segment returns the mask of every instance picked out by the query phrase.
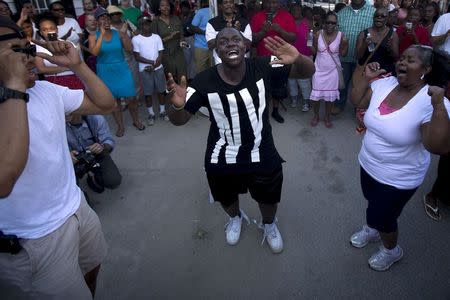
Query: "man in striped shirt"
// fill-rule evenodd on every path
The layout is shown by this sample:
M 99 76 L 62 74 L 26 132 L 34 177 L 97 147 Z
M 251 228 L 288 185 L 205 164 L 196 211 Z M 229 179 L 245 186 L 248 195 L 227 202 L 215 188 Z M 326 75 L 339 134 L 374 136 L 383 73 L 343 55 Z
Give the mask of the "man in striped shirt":
M 364 0 L 352 0 L 350 5 L 338 12 L 338 20 L 339 30 L 344 33 L 349 40 L 348 55 L 341 58 L 344 79 L 346 84 L 344 89 L 341 90 L 340 95 L 340 100 L 336 101 L 333 113 L 337 114 L 344 109 L 347 100 L 348 90 L 352 74 L 356 66 L 356 54 L 355 56 L 357 38 L 359 33 L 367 28 L 371 27 L 373 24 L 373 17 L 375 10 L 373 6 Z
M 181 86 L 175 84 L 169 73 L 168 87 L 171 92 L 171 106 L 169 110 L 169 119 L 176 125 L 183 125 L 204 105 L 209 111 L 211 123 L 205 158 L 205 168 L 212 195 L 221 205 L 230 218 L 226 226 L 226 238 L 229 245 L 236 245 L 239 240 L 243 218 L 248 219 L 239 207 L 238 195 L 250 191 L 251 196 L 258 202 L 262 216 L 262 223 L 260 227 L 264 230 L 264 236 L 273 252 L 278 253 L 283 250 L 283 242 L 275 221 L 275 216 L 280 198 L 283 178 L 282 167 L 282 160 L 275 147 L 269 121 L 268 99 L 271 89 L 271 78 L 281 76 L 304 78 L 311 77 L 315 69 L 312 61 L 298 52 L 296 48 L 278 37 L 265 39 L 267 49 L 275 55 L 250 59 L 244 59 L 246 48 L 244 38 L 241 32 L 231 27 L 227 27 L 218 33 L 216 40 L 216 51 L 222 63 L 203 72 L 194 79 L 191 86 L 186 89 L 186 80 L 182 79 Z

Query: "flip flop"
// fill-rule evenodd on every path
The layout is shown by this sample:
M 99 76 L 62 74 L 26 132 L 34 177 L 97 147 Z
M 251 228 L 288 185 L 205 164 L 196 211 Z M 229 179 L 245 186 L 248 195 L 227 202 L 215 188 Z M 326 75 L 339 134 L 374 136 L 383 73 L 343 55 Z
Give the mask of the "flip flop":
M 440 221 L 441 219 L 441 217 L 438 206 L 434 207 L 428 203 L 427 202 L 427 195 L 424 195 L 423 199 L 424 207 L 426 214 L 432 219 L 436 221 Z
M 117 129 L 116 134 L 117 137 L 123 137 L 124 135 L 124 129 Z
M 325 127 L 328 128 L 332 128 L 333 126 L 332 122 L 328 121 L 324 121 Z
M 145 126 L 143 124 L 139 124 L 141 125 L 139 126 L 134 123 L 133 122 L 133 126 L 138 130 L 141 131 L 145 130 Z
M 316 127 L 318 124 L 320 120 L 318 119 L 313 118 L 310 123 L 310 124 L 312 127 Z

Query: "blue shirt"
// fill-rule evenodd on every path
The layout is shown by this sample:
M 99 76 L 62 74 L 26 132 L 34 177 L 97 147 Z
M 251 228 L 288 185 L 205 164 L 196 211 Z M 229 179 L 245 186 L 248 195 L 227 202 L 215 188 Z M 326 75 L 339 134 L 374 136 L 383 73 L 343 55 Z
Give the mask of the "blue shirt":
M 108 124 L 106 120 L 103 116 L 99 115 L 90 115 L 85 117 L 89 125 L 83 120 L 81 126 L 76 126 L 66 123 L 66 130 L 68 143 L 70 151 L 74 150 L 80 152 L 84 150 L 91 145 L 95 143 L 105 144 L 109 144 L 113 149 L 115 145 L 115 142 L 110 132 Z
M 210 18 L 210 9 L 211 8 L 207 7 L 205 8 L 199 9 L 196 13 L 192 21 L 192 25 L 197 27 L 204 31 L 206 30 L 206 27 L 208 22 Z M 194 47 L 199 48 L 208 49 L 207 43 L 206 39 L 205 34 L 195 34 L 194 37 Z

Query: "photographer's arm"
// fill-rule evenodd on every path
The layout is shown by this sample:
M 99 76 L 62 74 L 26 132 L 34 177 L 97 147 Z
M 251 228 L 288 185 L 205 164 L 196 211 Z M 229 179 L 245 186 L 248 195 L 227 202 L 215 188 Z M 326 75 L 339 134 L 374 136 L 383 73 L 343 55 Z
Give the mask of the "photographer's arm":
M 41 41 L 34 41 L 34 42 L 50 51 L 54 55 L 52 56 L 45 53 L 38 52 L 37 56 L 47 60 L 59 66 L 69 68 L 84 83 L 85 89 L 84 98 L 80 106 L 74 113 L 85 115 L 94 114 L 106 114 L 112 112 L 116 104 L 115 100 L 109 90 L 103 82 L 80 58 L 79 53 L 74 47 L 72 43 L 63 41 L 49 41 L 45 42 Z
M 29 147 L 29 135 L 27 105 L 22 99 L 8 99 L 0 105 L 0 199 L 5 198 L 11 193 L 27 162 Z M 24 55 L 12 51 L 10 44 L 8 48 L 3 48 L 0 52 L 0 82 L 4 87 L 23 92 L 27 89 L 26 80 L 29 76 L 25 64 Z

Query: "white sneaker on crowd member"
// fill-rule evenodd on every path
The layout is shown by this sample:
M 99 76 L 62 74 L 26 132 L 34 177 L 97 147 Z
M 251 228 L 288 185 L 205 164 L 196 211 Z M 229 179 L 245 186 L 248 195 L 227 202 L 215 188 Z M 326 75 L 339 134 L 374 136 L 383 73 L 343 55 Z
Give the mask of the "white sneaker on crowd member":
M 165 121 L 169 121 L 169 118 L 166 111 L 160 113 L 160 118 L 164 120 Z
M 262 241 L 261 245 L 263 244 L 265 240 L 266 240 L 269 246 L 273 253 L 279 253 L 283 251 L 283 240 L 280 232 L 276 224 L 276 218 L 273 223 L 269 224 L 257 224 L 260 229 L 264 230 L 263 240 Z
M 242 221 L 243 217 L 247 222 L 249 224 L 250 222 L 248 216 L 242 211 L 244 210 L 240 210 L 240 217 L 239 215 L 229 219 L 225 226 L 226 238 L 227 243 L 230 245 L 235 245 L 239 242 L 241 231 L 242 225 Z
M 302 107 L 302 112 L 308 112 L 310 108 L 308 103 L 304 103 Z
M 377 271 L 386 271 L 396 262 L 400 260 L 403 256 L 403 249 L 398 245 L 392 249 L 388 249 L 383 246 L 380 246 L 380 250 L 376 253 L 368 260 L 369 266 L 373 269 Z
M 199 110 L 200 113 L 207 117 L 209 117 L 209 112 L 207 108 L 205 107 L 201 107 Z
M 153 114 L 154 115 L 150 115 L 148 116 L 147 125 L 150 126 L 154 125 L 155 121 L 155 115 Z
M 297 100 L 296 98 L 292 98 L 291 102 L 291 106 L 292 108 L 296 108 L 297 106 L 298 101 Z
M 351 245 L 357 248 L 362 248 L 366 246 L 369 242 L 376 242 L 380 240 L 380 236 L 378 231 L 366 225 L 363 225 L 362 229 L 351 236 L 350 241 Z

